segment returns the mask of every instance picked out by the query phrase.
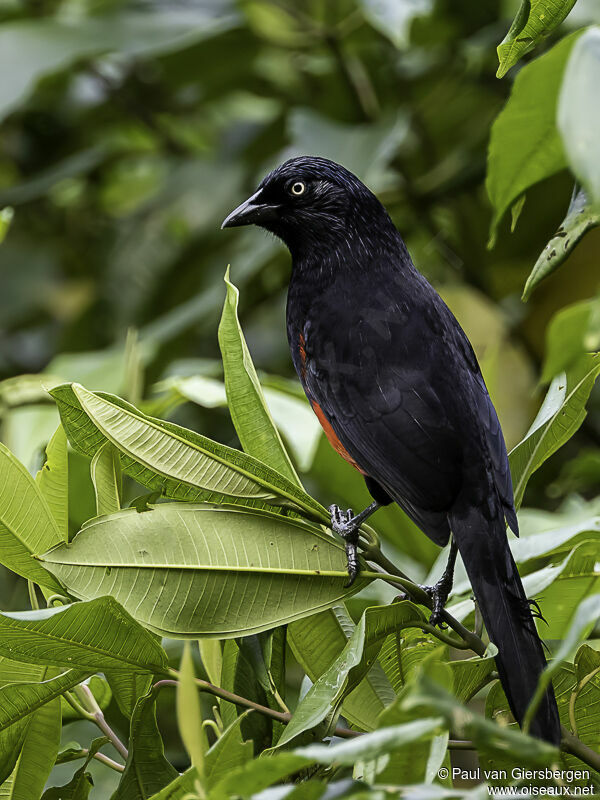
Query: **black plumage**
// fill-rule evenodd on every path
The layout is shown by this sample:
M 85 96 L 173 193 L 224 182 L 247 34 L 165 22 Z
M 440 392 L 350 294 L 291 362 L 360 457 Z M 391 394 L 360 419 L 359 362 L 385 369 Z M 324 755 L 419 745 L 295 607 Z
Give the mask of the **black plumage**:
M 504 437 L 472 348 L 460 325 L 437 293 L 413 265 L 402 238 L 381 203 L 350 171 L 327 159 L 304 157 L 285 162 L 263 180 L 256 193 L 225 220 L 223 227 L 256 223 L 281 238 L 291 251 L 293 265 L 287 305 L 287 331 L 293 362 L 305 391 L 335 448 L 365 475 L 370 492 L 380 504 L 394 500 L 437 545 L 446 545 L 451 532 L 463 559 L 490 638 L 498 648 L 497 667 L 513 713 L 521 721 L 546 661 L 531 613 L 508 543 L 505 522 L 519 535 Z M 535 735 L 557 744 L 561 735 L 554 694 L 549 690 L 530 728 Z

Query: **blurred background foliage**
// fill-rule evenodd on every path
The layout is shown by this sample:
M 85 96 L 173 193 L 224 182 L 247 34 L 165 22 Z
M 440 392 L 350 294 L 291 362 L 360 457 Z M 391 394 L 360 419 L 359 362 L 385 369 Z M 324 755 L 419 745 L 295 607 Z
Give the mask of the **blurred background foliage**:
M 437 286 L 472 340 L 511 447 L 527 430 L 543 396 L 544 363 L 552 335 L 556 354 L 564 340 L 558 310 L 577 303 L 571 313 L 586 321 L 588 344 L 600 337 L 598 306 L 600 231 L 590 231 L 562 267 L 535 290 L 526 305 L 519 300 L 528 274 L 566 212 L 574 178 L 565 170 L 530 189 L 514 234 L 507 219 L 500 224 L 494 249 L 487 249 L 492 212 L 485 188 L 486 156 L 491 124 L 506 102 L 517 68 L 498 81 L 496 52 L 518 4 L 509 0 L 241 0 L 0 0 L 0 209 L 10 207 L 0 226 L 8 228 L 0 252 L 0 437 L 33 472 L 40 466 L 43 449 L 59 419 L 42 386 L 73 379 L 92 389 L 117 392 L 151 413 L 167 416 L 227 444 L 238 445 L 223 402 L 217 326 L 225 290 L 222 278 L 227 264 L 241 292 L 240 317 L 255 364 L 262 370 L 307 488 L 326 505 L 332 502 L 360 507 L 367 497 L 359 476 L 333 453 L 302 407 L 288 352 L 283 319 L 290 258 L 278 242 L 256 229 L 222 233 L 219 224 L 271 168 L 290 155 L 305 153 L 333 157 L 355 172 L 381 197 L 407 242 L 417 267 Z M 576 436 L 532 477 L 525 503 L 543 513 L 560 508 L 574 492 L 590 500 L 600 477 L 600 393 L 595 389 L 585 421 Z M 379 513 L 377 523 L 396 559 L 417 581 L 425 577 L 438 550 L 392 508 Z M 87 461 L 70 454 L 71 530 L 95 513 Z M 600 20 L 600 0 L 579 0 L 560 33 Z M 2 609 L 24 607 L 24 582 L 3 573 L 0 594 Z M 539 55 L 560 37 L 554 33 L 534 54 Z

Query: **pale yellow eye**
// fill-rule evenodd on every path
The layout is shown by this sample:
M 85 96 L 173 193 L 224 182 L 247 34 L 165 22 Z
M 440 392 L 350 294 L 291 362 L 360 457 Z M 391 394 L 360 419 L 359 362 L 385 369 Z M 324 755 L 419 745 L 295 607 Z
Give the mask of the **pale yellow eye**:
M 291 193 L 295 196 L 301 196 L 305 191 L 305 184 L 299 181 L 293 183 L 290 189 Z

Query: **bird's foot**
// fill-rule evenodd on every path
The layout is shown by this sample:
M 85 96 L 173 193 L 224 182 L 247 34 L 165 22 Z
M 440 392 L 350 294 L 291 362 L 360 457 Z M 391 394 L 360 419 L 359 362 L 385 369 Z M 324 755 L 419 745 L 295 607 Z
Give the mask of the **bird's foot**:
M 358 550 L 360 521 L 354 517 L 352 509 L 348 509 L 344 512 L 340 507 L 334 504 L 329 507 L 331 515 L 331 524 L 332 530 L 344 539 L 349 579 L 345 586 L 346 588 L 351 586 L 354 582 L 359 573 Z
M 420 588 L 428 594 L 432 601 L 432 612 L 429 619 L 429 624 L 442 629 L 447 627 L 443 621 L 443 611 L 452 587 L 452 580 L 448 581 L 445 576 L 432 586 L 424 586 L 420 585 Z

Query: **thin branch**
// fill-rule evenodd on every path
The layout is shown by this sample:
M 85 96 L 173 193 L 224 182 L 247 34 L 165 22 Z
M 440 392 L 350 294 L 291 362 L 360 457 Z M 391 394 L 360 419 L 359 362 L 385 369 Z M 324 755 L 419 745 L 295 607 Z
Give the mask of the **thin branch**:
M 128 750 L 106 721 L 103 711 L 99 706 L 92 692 L 86 684 L 80 684 L 75 687 L 75 693 L 82 702 L 83 707 L 88 708 L 91 715 L 91 721 L 93 721 L 110 741 L 119 754 L 127 761 L 128 755 Z
M 125 767 L 107 756 L 101 753 L 94 753 L 93 758 L 104 764 L 114 770 L 120 773 L 124 772 Z
M 561 740 L 561 749 L 564 751 L 573 755 L 600 773 L 600 753 L 596 752 L 586 745 L 579 739 L 571 733 L 563 726 L 561 726 L 562 739 Z

